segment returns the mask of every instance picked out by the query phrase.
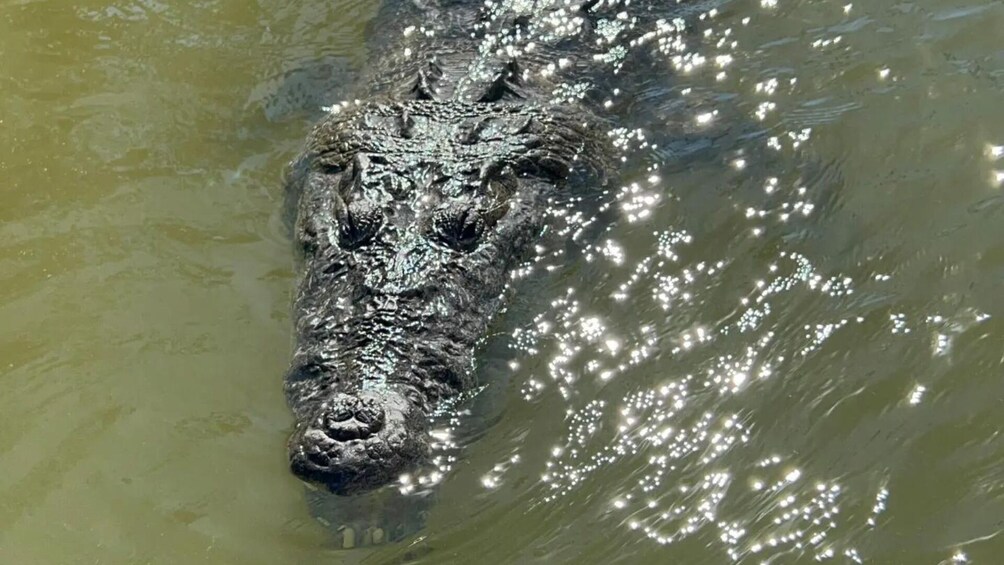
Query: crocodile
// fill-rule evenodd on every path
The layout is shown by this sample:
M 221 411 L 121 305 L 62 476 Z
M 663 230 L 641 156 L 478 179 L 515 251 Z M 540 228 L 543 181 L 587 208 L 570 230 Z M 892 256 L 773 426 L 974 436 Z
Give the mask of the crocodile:
M 602 107 L 587 94 L 571 100 L 553 96 L 565 70 L 580 72 L 592 58 L 585 41 L 556 40 L 536 47 L 523 36 L 543 37 L 543 20 L 554 30 L 556 17 L 588 35 L 592 20 L 602 8 L 621 9 L 623 1 L 545 2 L 386 1 L 369 40 L 380 50 L 360 78 L 357 98 L 337 105 L 312 128 L 301 154 L 290 164 L 286 195 L 295 221 L 293 238 L 302 255 L 294 304 L 295 346 L 284 387 L 296 424 L 288 443 L 289 464 L 295 476 L 342 496 L 364 493 L 393 483 L 428 460 L 430 452 L 429 420 L 437 405 L 475 387 L 475 355 L 493 322 L 505 306 L 516 274 L 534 255 L 536 246 L 552 222 L 552 202 L 607 184 L 615 152 L 603 126 Z M 571 62 L 563 57 L 577 48 L 582 51 Z

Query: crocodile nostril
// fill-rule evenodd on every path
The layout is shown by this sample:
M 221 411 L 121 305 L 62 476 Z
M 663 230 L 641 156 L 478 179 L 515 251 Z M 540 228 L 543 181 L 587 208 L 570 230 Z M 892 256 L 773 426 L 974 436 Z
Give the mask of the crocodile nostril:
M 355 419 L 366 426 L 372 434 L 382 428 L 385 418 L 384 410 L 376 403 L 371 400 L 361 402 L 356 408 L 355 415 Z
M 357 439 L 366 439 L 380 431 L 384 426 L 386 416 L 382 407 L 376 402 L 371 399 L 363 399 L 345 396 L 339 399 L 328 408 L 325 414 L 319 418 L 319 425 L 327 437 L 336 441 L 349 441 Z
M 373 410 L 366 408 L 361 408 L 356 414 L 355 416 L 358 421 L 365 424 L 372 424 L 376 422 L 377 418 L 377 414 L 375 414 Z
M 330 465 L 331 461 L 330 456 L 326 452 L 322 451 L 311 451 L 306 454 L 308 460 L 317 465 L 324 467 Z

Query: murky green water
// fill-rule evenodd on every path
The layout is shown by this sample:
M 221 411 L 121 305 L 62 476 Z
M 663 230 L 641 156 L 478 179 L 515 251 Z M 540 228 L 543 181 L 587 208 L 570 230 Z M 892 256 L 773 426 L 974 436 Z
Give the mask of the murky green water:
M 666 77 L 651 77 L 653 94 L 707 93 L 693 123 L 739 115 L 768 133 L 736 144 L 737 153 L 674 169 L 627 171 L 609 231 L 583 251 L 591 256 L 542 275 L 498 328 L 509 353 L 490 362 L 511 373 L 506 411 L 486 436 L 464 449 L 444 483 L 421 540 L 372 552 L 331 552 L 330 534 L 308 514 L 302 486 L 286 470 L 284 443 L 291 424 L 280 386 L 289 351 L 292 256 L 280 213 L 281 167 L 298 149 L 309 122 L 274 99 L 277 79 L 320 61 L 335 86 L 364 60 L 363 27 L 376 8 L 369 0 L 284 2 L 224 0 L 170 4 L 141 0 L 132 2 L 0 1 L 0 563 L 300 563 L 399 560 L 410 551 L 427 562 L 845 563 L 1004 563 L 1004 417 L 1004 313 L 1000 296 L 1004 282 L 1004 49 L 1004 3 L 737 1 L 695 25 L 709 32 L 693 49 L 707 60 L 688 73 L 666 55 Z M 308 90 L 288 99 L 321 104 Z

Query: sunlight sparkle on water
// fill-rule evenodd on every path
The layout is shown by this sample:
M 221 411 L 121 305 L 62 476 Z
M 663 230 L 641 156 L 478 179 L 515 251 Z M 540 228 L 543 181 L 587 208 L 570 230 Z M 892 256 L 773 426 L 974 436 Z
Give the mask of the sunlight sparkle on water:
M 832 186 L 768 167 L 763 144 L 785 156 L 805 150 L 816 122 L 787 121 L 792 98 L 798 99 L 797 79 L 786 71 L 746 74 L 747 54 L 736 48 L 752 18 L 711 11 L 698 16 L 703 23 L 664 20 L 632 36 L 633 19 L 607 19 L 597 29 L 597 45 L 609 51 L 594 58 L 616 70 L 629 47 L 663 55 L 665 67 L 680 77 L 679 92 L 692 113 L 681 114 L 686 127 L 706 133 L 725 126 L 726 107 L 707 104 L 705 86 L 719 78 L 748 99 L 739 111 L 771 133 L 724 157 L 728 171 L 752 190 L 736 190 L 732 221 L 738 222 L 741 252 L 709 243 L 701 226 L 691 235 L 679 226 L 662 224 L 651 236 L 631 225 L 628 237 L 615 230 L 584 245 L 587 256 L 599 261 L 609 279 L 599 293 L 569 291 L 513 336 L 511 344 L 521 359 L 522 394 L 530 402 L 556 401 L 565 427 L 542 469 L 543 502 L 552 502 L 574 491 L 597 487 L 586 479 L 595 475 L 622 477 L 603 500 L 623 515 L 623 528 L 661 546 L 693 536 L 719 543 L 731 561 L 768 560 L 788 552 L 861 563 L 857 549 L 842 543 L 847 520 L 838 504 L 845 489 L 785 454 L 788 447 L 754 434 L 765 422 L 760 415 L 735 411 L 760 392 L 807 378 L 800 366 L 839 334 L 849 335 L 865 317 L 848 311 L 841 302 L 860 288 L 865 297 L 877 283 L 868 273 L 848 277 L 824 263 L 813 265 L 807 257 L 785 250 L 784 236 L 811 224 L 821 204 L 814 201 Z M 608 206 L 616 210 L 620 226 L 640 221 L 661 221 L 686 212 L 677 175 L 656 158 L 609 190 Z M 652 131 L 630 127 L 610 131 L 610 139 L 624 162 L 655 154 Z M 831 300 L 826 315 L 792 322 L 784 317 L 788 302 L 806 300 Z M 746 272 L 745 256 L 735 256 L 762 245 L 746 236 L 777 236 L 781 248 Z M 827 32 L 803 40 L 816 57 L 845 48 L 853 38 Z M 749 514 L 718 515 L 735 491 L 755 492 L 753 503 L 735 498 L 730 502 L 748 506 Z M 498 467 L 483 473 L 482 486 L 491 490 L 502 484 Z M 849 515 L 863 529 L 874 488 L 866 491 L 862 513 Z M 601 99 L 616 105 L 627 99 L 612 88 Z M 943 327 L 917 333 L 926 341 L 931 335 L 956 336 Z M 580 228 L 571 210 L 566 213 L 570 231 Z M 777 0 L 758 0 L 765 10 L 779 7 Z M 894 330 L 906 330 L 906 320 L 892 319 Z M 838 15 L 850 12 L 851 4 L 833 6 Z M 889 309 L 867 318 L 881 324 Z M 577 32 L 566 22 L 557 35 Z M 726 311 L 723 317 L 709 318 L 705 311 Z M 669 359 L 672 363 L 644 365 L 651 359 Z M 732 314 L 714 304 L 738 305 Z M 786 15 L 776 10 L 760 20 Z M 556 60 L 552 71 L 560 75 L 562 64 Z M 896 80 L 889 69 L 878 77 Z M 560 258 L 547 257 L 549 264 L 560 265 Z M 695 37 L 705 49 L 695 50 Z M 736 482 L 746 488 L 728 490 Z
M 889 496 L 889 491 L 884 485 L 876 495 L 874 504 L 871 511 L 871 514 L 867 520 L 867 525 L 870 527 L 876 527 L 878 516 L 885 511 L 887 504 L 887 500 Z
M 701 125 L 709 124 L 718 112 L 716 109 L 715 111 L 703 113 L 696 116 L 696 122 Z
M 763 121 L 767 118 L 768 113 L 772 111 L 776 108 L 776 104 L 774 102 L 767 101 L 760 103 L 754 113 L 754 114 L 758 120 Z
M 615 241 L 608 239 L 604 243 L 599 249 L 600 253 L 616 265 L 622 265 L 625 259 L 625 255 L 623 247 Z
M 640 220 L 648 218 L 651 214 L 653 209 L 660 199 L 659 194 L 650 192 L 644 192 L 639 184 L 634 183 L 623 189 L 619 198 L 621 201 L 621 208 L 626 215 L 629 222 L 636 222 Z

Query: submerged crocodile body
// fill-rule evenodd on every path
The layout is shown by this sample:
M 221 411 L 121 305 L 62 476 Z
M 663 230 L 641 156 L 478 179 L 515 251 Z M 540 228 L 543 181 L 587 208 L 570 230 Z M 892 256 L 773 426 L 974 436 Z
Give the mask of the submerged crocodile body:
M 554 82 L 544 70 L 566 46 L 542 48 L 516 56 L 500 46 L 535 24 L 529 12 L 489 18 L 490 3 L 443 0 L 439 2 L 389 2 L 373 40 L 384 54 L 371 63 L 359 102 L 339 105 L 312 130 L 303 152 L 293 164 L 288 187 L 296 215 L 295 240 L 304 253 L 295 305 L 296 347 L 284 387 L 297 424 L 288 446 L 291 467 L 295 475 L 342 495 L 364 492 L 390 483 L 422 463 L 429 454 L 428 416 L 437 404 L 474 386 L 474 353 L 503 304 L 513 273 L 530 257 L 549 220 L 548 201 L 577 187 L 601 185 L 612 151 L 589 104 L 550 103 Z M 592 0 L 575 7 L 555 2 L 570 19 L 584 17 L 601 2 Z M 499 47 L 486 54 L 485 44 Z

